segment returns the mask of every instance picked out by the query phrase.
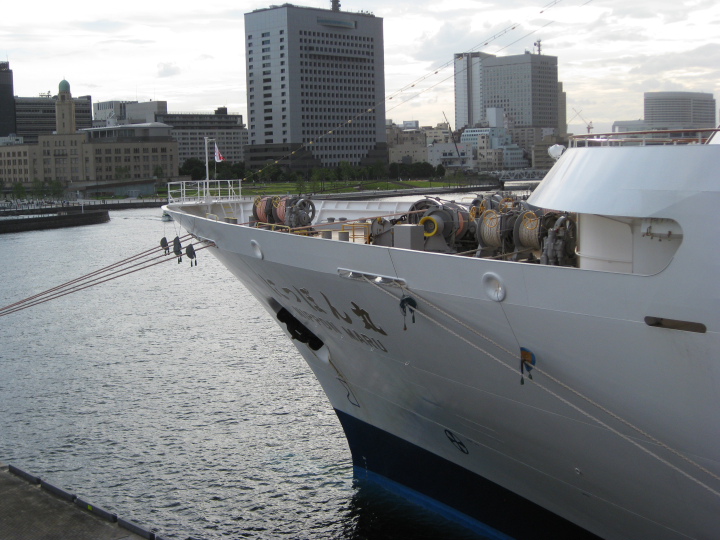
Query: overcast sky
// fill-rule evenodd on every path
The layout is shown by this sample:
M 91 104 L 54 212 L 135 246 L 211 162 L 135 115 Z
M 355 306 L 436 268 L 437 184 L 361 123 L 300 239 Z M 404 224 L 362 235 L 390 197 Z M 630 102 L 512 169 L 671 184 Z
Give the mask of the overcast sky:
M 443 122 L 443 112 L 454 125 L 454 107 L 452 54 L 475 49 L 498 55 L 523 54 L 540 38 L 543 54 L 558 56 L 559 78 L 564 84 L 571 132 L 585 132 L 584 121 L 593 122 L 596 132 L 609 130 L 613 121 L 643 118 L 643 92 L 672 90 L 710 92 L 720 101 L 720 1 L 716 0 L 523 0 L 397 0 L 393 2 L 374 0 L 342 0 L 342 10 L 371 12 L 384 19 L 386 94 L 397 96 L 387 103 L 387 117 L 395 121 L 419 120 L 422 126 Z M 49 91 L 56 95 L 60 79 L 68 79 L 73 96 L 92 95 L 93 102 L 113 100 L 167 100 L 170 112 L 211 111 L 221 105 L 246 117 L 243 13 L 270 6 L 271 2 L 251 0 L 242 3 L 212 0 L 173 3 L 127 0 L 120 3 L 77 0 L 70 4 L 58 2 L 39 4 L 15 2 L 4 5 L 0 19 L 0 58 L 10 60 L 16 96 L 33 96 Z M 330 0 L 306 0 L 295 5 L 329 8 Z M 412 91 L 397 92 L 415 82 Z M 417 93 L 416 98 L 397 105 Z

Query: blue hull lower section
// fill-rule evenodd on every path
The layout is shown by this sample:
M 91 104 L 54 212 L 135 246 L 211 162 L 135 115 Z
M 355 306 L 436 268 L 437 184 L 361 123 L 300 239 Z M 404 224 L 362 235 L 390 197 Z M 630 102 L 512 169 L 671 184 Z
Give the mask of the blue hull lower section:
M 457 465 L 391 434 L 359 420 L 341 411 L 336 410 L 346 435 L 352 455 L 356 475 L 376 481 L 395 492 L 475 531 L 485 537 L 499 540 L 510 539 L 537 539 L 544 538 L 581 540 L 599 539 L 595 535 L 504 488 Z

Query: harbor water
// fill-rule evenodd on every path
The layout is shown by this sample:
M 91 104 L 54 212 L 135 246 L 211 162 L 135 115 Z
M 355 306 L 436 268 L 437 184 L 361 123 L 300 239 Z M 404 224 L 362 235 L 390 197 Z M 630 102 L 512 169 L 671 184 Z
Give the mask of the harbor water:
M 454 524 L 417 507 L 371 483 L 354 479 L 349 450 L 339 422 L 316 380 L 287 337 L 238 281 L 206 250 L 198 252 L 198 266 L 170 261 L 0 318 L 0 461 L 15 465 L 160 534 L 174 539 L 281 538 L 336 539 L 477 538 Z M 108 224 L 0 235 L 0 258 L 3 269 L 0 308 L 158 245 L 161 238 L 184 234 L 171 222 L 161 222 L 161 209 L 113 210 Z

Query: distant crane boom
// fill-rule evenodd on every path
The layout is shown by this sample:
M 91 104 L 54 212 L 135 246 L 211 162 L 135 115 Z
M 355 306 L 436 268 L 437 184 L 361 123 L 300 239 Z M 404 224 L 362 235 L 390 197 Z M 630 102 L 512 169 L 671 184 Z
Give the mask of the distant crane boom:
M 575 108 L 571 109 L 575 112 L 575 115 L 569 120 L 571 121 L 576 117 L 574 116 L 579 116 L 582 121 L 586 124 L 587 132 L 588 134 L 592 131 L 593 127 L 592 121 L 589 122 L 585 120 L 585 118 L 581 115 L 581 111 L 577 111 Z
M 450 133 L 452 141 L 455 147 L 458 157 L 460 157 L 460 155 L 458 147 L 453 134 L 452 128 L 443 110 L 443 115 L 449 128 Z

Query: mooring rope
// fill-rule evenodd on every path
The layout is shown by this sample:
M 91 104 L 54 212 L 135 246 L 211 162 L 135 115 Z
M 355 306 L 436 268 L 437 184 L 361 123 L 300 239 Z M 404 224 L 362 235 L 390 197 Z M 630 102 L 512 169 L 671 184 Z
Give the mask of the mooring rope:
M 720 498 L 720 493 L 705 483 L 644 446 L 629 436 L 622 433 L 589 412 L 576 405 L 541 383 L 531 379 L 534 385 L 598 424 L 605 428 L 665 465 L 674 470 Z M 648 433 L 549 374 L 533 365 L 534 370 L 601 410 L 616 420 L 647 438 L 653 443 L 713 478 L 720 481 L 719 476 Z M 411 294 L 424 302 L 429 306 L 516 359 L 520 360 L 520 356 L 512 352 L 431 302 L 405 286 L 400 286 L 401 290 Z M 510 365 L 477 344 L 467 339 L 429 315 L 415 308 L 415 312 L 482 353 L 503 367 L 513 372 L 517 373 L 517 368 Z M 400 300 L 394 294 L 377 283 L 365 277 L 366 281 L 393 298 Z
M 158 246 L 141 252 L 102 268 L 8 305 L 0 308 L 0 317 L 8 315 L 88 288 L 124 276 L 143 270 L 162 263 L 179 259 L 183 255 L 178 255 L 172 252 L 167 253 L 163 247 Z M 211 243 L 195 249 L 201 242 L 187 244 L 193 247 L 195 252 L 215 245 Z M 186 233 L 180 240 L 186 239 L 192 235 Z
M 30 301 L 42 296 L 71 285 L 78 282 L 100 273 L 119 266 L 162 248 L 154 247 L 138 253 L 127 258 L 84 275 L 29 297 L 9 305 L 0 308 L 0 312 Z M 184 235 L 181 240 L 187 237 L 191 235 Z

